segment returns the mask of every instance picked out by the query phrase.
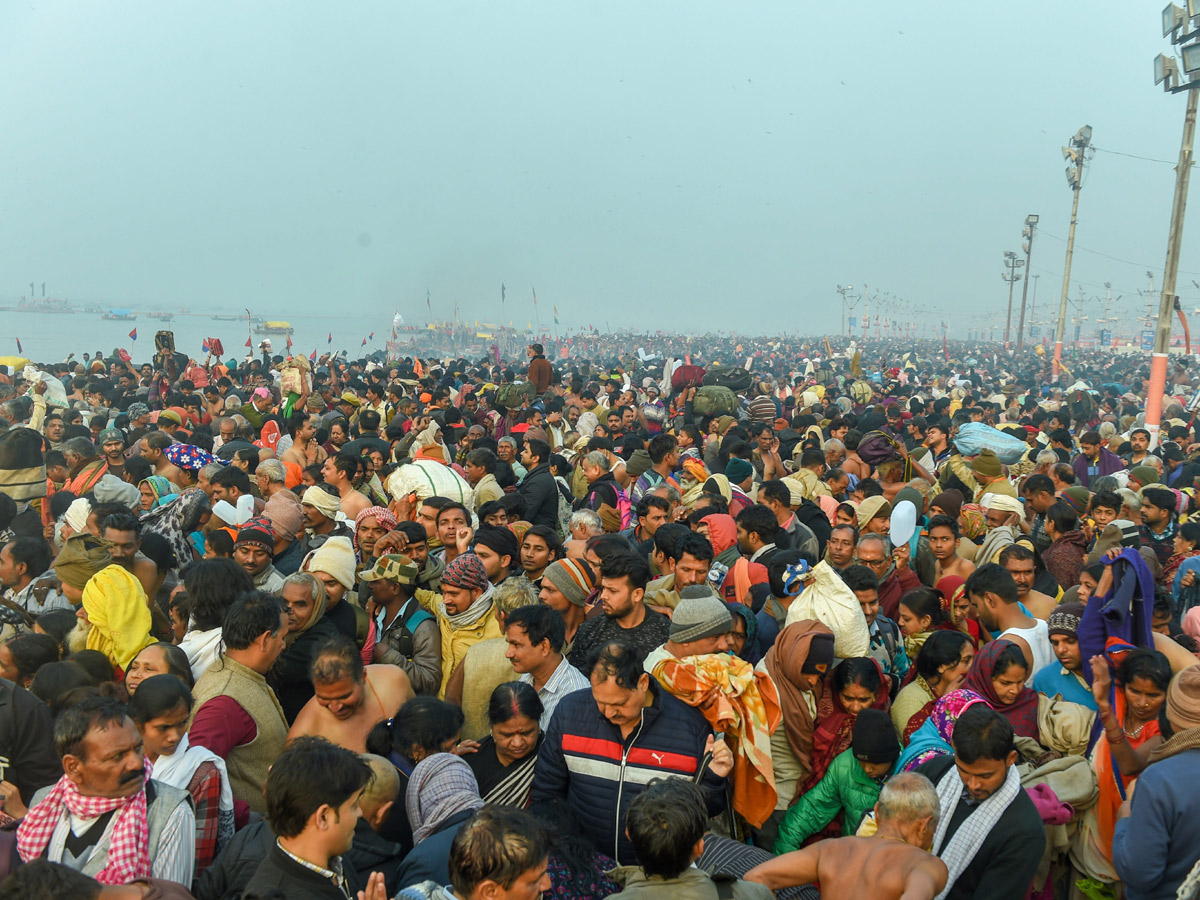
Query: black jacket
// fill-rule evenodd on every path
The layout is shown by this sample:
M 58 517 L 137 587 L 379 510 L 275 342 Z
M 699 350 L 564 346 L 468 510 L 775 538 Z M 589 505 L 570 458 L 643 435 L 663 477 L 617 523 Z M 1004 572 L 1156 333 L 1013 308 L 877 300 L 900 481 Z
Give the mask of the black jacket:
M 947 900 L 1020 900 L 1027 895 L 1045 847 L 1046 835 L 1039 813 L 1025 790 L 1021 789 L 984 840 L 972 860 L 947 892 Z M 947 772 L 956 777 L 954 756 L 947 755 L 938 757 L 915 768 L 936 785 Z M 959 799 L 953 811 L 942 809 L 942 816 L 949 814 L 951 819 L 941 847 L 945 847 L 974 808 Z
M 3 763 L 3 777 L 18 789 L 25 804 L 30 805 L 35 792 L 56 782 L 62 775 L 61 763 L 53 741 L 53 722 L 49 708 L 31 693 L 7 680 L 0 678 L 0 759 Z
M 525 520 L 534 525 L 543 525 L 557 531 L 558 525 L 558 492 L 557 485 L 550 471 L 548 462 L 543 462 L 528 472 L 518 488 L 518 492 L 525 498 L 526 504 Z
M 366 883 L 371 873 L 378 871 L 384 875 L 388 897 L 393 897 L 399 890 L 413 882 L 399 881 L 397 874 L 404 856 L 404 850 L 400 845 L 384 839 L 371 828 L 365 819 L 360 818 L 356 826 L 352 847 L 343 857 L 344 863 L 352 864 L 358 876 L 359 883 L 351 886 L 355 890 L 366 890 Z M 446 880 L 438 883 L 449 883 L 448 874 Z
M 245 892 L 265 895 L 278 888 L 289 900 L 346 900 L 347 895 L 330 880 L 294 861 L 273 842 L 266 856 L 260 860 L 257 870 L 246 886 Z M 345 873 L 353 884 L 357 876 L 349 866 Z
M 216 857 L 211 865 L 198 875 L 193 886 L 193 893 L 197 900 L 222 900 L 227 896 L 239 896 L 254 875 L 260 863 L 275 844 L 275 836 L 266 822 L 261 820 L 250 824 L 236 833 Z

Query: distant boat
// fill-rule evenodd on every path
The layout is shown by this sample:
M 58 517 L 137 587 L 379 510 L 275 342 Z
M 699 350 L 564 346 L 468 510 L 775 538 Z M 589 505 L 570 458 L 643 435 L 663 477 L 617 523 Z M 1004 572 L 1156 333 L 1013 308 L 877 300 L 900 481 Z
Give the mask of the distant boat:
M 170 320 L 174 318 L 174 314 L 170 312 L 156 311 L 147 313 L 148 318 Z
M 220 321 L 237 321 L 245 317 L 238 315 L 213 315 L 210 319 Z
M 112 309 L 102 314 L 102 319 L 120 321 L 131 321 L 136 320 L 137 315 L 128 309 Z
M 255 330 L 255 334 L 272 335 L 291 335 L 294 330 L 288 321 L 263 321 Z

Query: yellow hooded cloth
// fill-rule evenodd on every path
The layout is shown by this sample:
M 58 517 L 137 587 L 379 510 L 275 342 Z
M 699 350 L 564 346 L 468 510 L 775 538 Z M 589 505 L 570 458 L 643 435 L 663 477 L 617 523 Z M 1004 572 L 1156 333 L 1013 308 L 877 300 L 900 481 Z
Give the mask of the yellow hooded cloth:
M 97 650 L 105 654 L 113 664 L 125 669 L 140 650 L 155 641 L 150 635 L 151 615 L 145 593 L 139 581 L 123 567 L 114 564 L 106 567 L 90 578 L 83 590 L 82 603 L 91 625 L 86 644 L 87 649 Z

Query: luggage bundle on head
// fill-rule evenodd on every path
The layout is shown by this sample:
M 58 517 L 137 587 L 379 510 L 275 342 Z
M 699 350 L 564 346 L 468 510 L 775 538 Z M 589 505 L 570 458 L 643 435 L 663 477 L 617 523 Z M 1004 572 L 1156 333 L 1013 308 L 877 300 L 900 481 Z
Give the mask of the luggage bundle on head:
M 850 394 L 855 403 L 862 405 L 868 404 L 873 394 L 873 390 L 871 384 L 864 380 L 855 380 L 850 387 Z
M 820 368 L 814 375 L 814 379 L 816 383 L 827 387 L 836 383 L 837 378 L 836 373 L 829 369 L 825 368 Z
M 1004 465 L 1016 465 L 1030 448 L 1025 441 L 980 422 L 970 422 L 960 426 L 953 442 L 960 455 L 969 457 L 978 455 L 983 449 L 991 449 Z
M 508 383 L 500 385 L 497 389 L 495 397 L 496 403 L 507 409 L 518 409 L 527 401 L 532 402 L 536 392 L 535 386 L 530 380 L 519 383 Z
M 41 434 L 36 430 L 25 427 L 15 427 L 0 436 L 0 493 L 6 494 L 18 503 L 47 496 L 47 475 L 42 450 L 43 443 Z
M 901 458 L 900 445 L 896 439 L 881 431 L 871 431 L 862 437 L 857 452 L 860 458 L 869 465 L 874 467 Z
M 695 414 L 702 416 L 718 416 L 725 415 L 736 416 L 738 407 L 736 396 L 730 388 L 717 385 L 705 385 L 698 389 L 693 400 L 693 410 Z
M 671 381 L 672 390 L 679 392 L 691 387 L 699 387 L 704 383 L 705 371 L 703 367 L 692 365 L 679 365 L 672 374 Z
M 754 382 L 750 373 L 744 368 L 735 366 L 710 366 L 703 375 L 703 384 L 707 386 L 721 386 L 735 392 L 748 390 Z

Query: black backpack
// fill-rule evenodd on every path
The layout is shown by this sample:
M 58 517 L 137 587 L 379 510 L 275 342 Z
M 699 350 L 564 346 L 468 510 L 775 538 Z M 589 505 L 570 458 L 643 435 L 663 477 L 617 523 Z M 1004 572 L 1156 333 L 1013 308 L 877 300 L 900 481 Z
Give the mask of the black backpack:
M 726 387 L 735 392 L 748 390 L 753 383 L 753 377 L 746 369 L 735 366 L 710 366 L 705 372 L 702 384 Z

